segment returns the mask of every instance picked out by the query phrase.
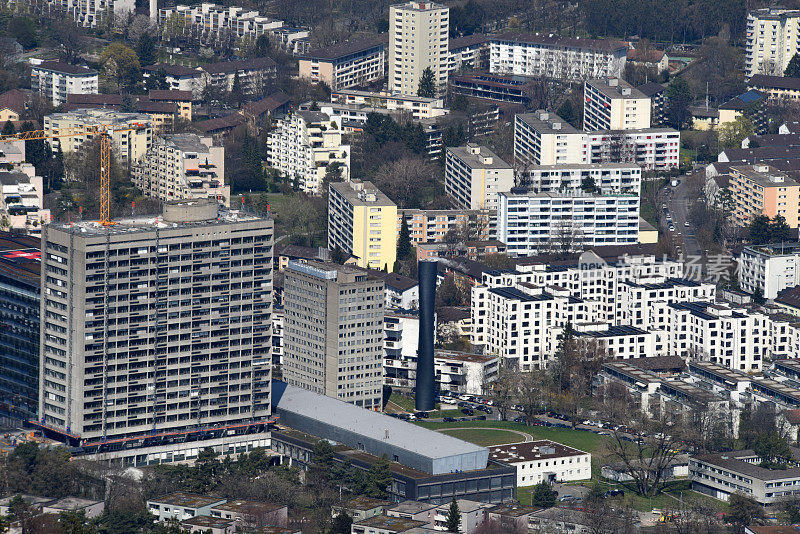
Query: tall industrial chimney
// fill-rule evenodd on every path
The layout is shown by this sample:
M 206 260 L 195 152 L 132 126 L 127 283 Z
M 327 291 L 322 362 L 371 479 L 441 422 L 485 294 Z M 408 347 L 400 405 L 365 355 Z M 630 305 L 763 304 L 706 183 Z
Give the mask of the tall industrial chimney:
M 434 336 L 435 320 L 435 305 L 437 262 L 433 261 L 419 261 L 418 266 L 419 296 L 419 336 L 417 356 L 415 404 L 416 411 L 429 411 L 435 408 Z

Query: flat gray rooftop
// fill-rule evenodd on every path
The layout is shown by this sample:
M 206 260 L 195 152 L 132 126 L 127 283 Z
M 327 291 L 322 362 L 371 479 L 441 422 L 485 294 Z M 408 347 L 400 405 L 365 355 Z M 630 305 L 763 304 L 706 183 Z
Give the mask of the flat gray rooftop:
M 278 381 L 272 381 L 272 404 L 282 423 L 294 429 L 337 442 L 379 457 L 386 454 L 389 459 L 431 474 L 441 474 L 450 472 L 483 469 L 487 466 L 489 452 L 486 448 L 376 412 Z

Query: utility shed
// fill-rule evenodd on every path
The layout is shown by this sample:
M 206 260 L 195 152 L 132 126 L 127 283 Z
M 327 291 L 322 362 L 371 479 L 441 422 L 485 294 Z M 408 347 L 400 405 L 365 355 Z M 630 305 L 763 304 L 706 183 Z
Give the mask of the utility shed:
M 389 460 L 434 475 L 483 469 L 487 467 L 489 453 L 488 449 L 363 408 L 278 381 L 272 381 L 272 403 L 280 418 L 281 423 L 293 429 L 334 441 L 379 457 L 385 454 Z

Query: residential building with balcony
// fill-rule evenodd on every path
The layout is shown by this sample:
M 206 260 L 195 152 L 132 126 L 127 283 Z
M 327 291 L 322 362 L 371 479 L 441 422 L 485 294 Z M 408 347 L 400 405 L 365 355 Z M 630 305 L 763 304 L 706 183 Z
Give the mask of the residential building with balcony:
M 731 178 L 729 188 L 732 194 L 734 209 L 733 218 L 739 226 L 747 226 L 754 216 L 763 215 L 772 218 L 778 215 L 782 216 L 790 228 L 797 228 L 800 221 L 799 217 L 800 209 L 800 183 L 785 173 L 766 163 L 749 164 L 732 165 L 729 172 Z
M 389 6 L 389 28 L 388 85 L 390 92 L 411 95 L 417 95 L 420 77 L 427 68 L 433 72 L 433 82 L 439 94 L 446 90 L 449 67 L 449 7 L 432 2 L 416 2 L 410 1 Z
M 33 165 L 27 164 L 21 164 L 8 171 L 0 171 L 0 218 L 4 223 L 5 229 L 38 235 L 41 231 L 41 227 L 51 221 L 51 214 L 50 209 L 44 209 L 44 186 L 42 176 L 37 176 Z
M 786 9 L 778 7 L 772 7 L 750 11 L 747 16 L 746 32 L 745 75 L 747 79 L 760 74 L 774 76 L 783 76 L 785 70 L 792 58 L 800 49 L 800 11 Z
M 650 98 L 624 80 L 619 78 L 609 77 L 589 80 L 584 83 L 584 120 L 583 124 L 585 131 L 646 129 L 651 127 L 651 105 Z
M 441 98 L 429 98 L 416 96 L 416 94 L 405 94 L 385 92 L 376 92 L 353 89 L 340 89 L 331 92 L 331 103 L 336 104 L 356 105 L 367 112 L 374 110 L 385 110 L 391 112 L 407 112 L 416 120 L 432 118 L 445 115 L 447 111 Z
M 781 291 L 800 285 L 800 245 L 795 242 L 787 242 L 745 247 L 742 251 L 739 260 L 738 278 L 741 289 L 750 293 L 760 290 L 766 299 L 776 299 Z
M 141 160 L 134 165 L 132 171 L 132 182 L 148 196 L 165 201 L 198 198 L 210 198 L 227 207 L 230 203 L 230 186 L 225 184 L 224 147 L 213 146 L 210 138 L 202 138 L 194 134 L 174 134 L 163 136 L 157 136 L 154 143 Z
M 388 37 L 386 33 L 374 37 L 344 42 L 327 47 L 313 50 L 299 58 L 299 76 L 315 83 L 325 83 L 333 91 L 367 85 L 382 79 L 386 76 Z
M 67 94 L 98 94 L 98 72 L 88 68 L 69 64 L 58 61 L 45 61 L 31 66 L 31 88 L 33 92 L 39 94 L 51 102 L 55 107 L 67 103 Z
M 534 113 L 516 114 L 514 122 L 514 157 L 516 165 L 555 165 L 584 163 L 585 144 L 584 134 L 555 114 L 540 110 Z

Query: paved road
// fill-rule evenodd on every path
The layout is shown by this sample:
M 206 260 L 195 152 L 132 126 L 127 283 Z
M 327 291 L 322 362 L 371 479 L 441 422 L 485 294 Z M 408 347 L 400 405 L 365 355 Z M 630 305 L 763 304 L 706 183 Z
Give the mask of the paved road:
M 680 182 L 677 187 L 667 186 L 664 194 L 660 196 L 667 205 L 675 227 L 675 233 L 680 232 L 680 235 L 676 236 L 678 241 L 682 243 L 682 251 L 685 256 L 698 256 L 702 254 L 702 250 L 697 241 L 692 227 L 686 227 L 684 223 L 688 220 L 688 212 L 692 204 L 695 199 L 689 197 L 688 176 L 684 175 L 679 178 Z M 666 219 L 664 223 L 666 226 Z

